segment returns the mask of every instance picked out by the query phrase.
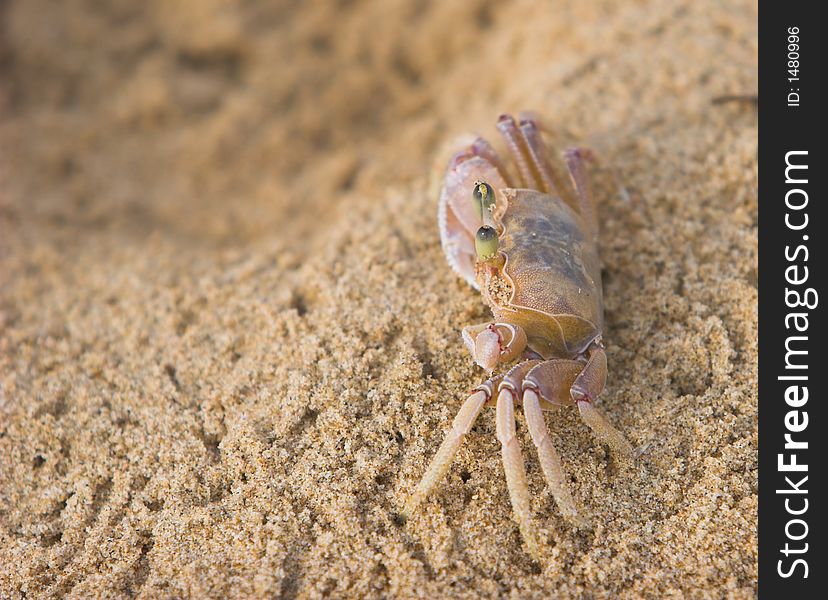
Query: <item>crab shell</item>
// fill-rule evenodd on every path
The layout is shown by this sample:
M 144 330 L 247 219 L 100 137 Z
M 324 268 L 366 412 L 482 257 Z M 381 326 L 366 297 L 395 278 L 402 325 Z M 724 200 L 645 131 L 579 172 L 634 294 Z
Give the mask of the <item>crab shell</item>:
M 496 321 L 519 325 L 526 332 L 529 348 L 544 358 L 577 358 L 595 340 L 601 336 L 603 327 L 603 302 L 600 272 L 601 265 L 595 241 L 587 233 L 588 229 L 582 217 L 561 198 L 534 190 L 507 188 L 493 149 L 479 146 L 487 143 L 478 137 L 473 155 L 455 155 L 446 173 L 440 200 L 439 217 L 442 244 L 447 260 L 454 270 L 481 292 L 492 310 Z M 495 189 L 496 201 L 493 216 L 499 235 L 499 254 L 503 260 L 479 261 L 474 250 L 474 234 L 481 223 L 472 203 L 471 192 L 476 180 L 485 180 Z

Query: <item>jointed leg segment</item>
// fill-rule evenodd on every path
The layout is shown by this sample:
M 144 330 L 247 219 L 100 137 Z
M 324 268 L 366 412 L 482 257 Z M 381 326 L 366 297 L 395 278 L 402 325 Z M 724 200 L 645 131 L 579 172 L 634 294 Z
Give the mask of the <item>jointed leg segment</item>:
M 471 394 L 465 402 L 453 421 L 452 428 L 446 436 L 414 493 L 407 501 L 404 512 L 410 515 L 428 494 L 434 485 L 444 477 L 460 446 L 464 437 L 468 434 L 485 403 L 491 397 L 491 392 L 480 389 Z
M 576 525 L 583 526 L 588 523 L 580 514 L 567 484 L 560 457 L 552 445 L 542 411 L 552 405 L 576 404 L 583 419 L 601 441 L 608 444 L 612 450 L 628 457 L 632 455 L 632 446 L 593 406 L 591 400 L 597 397 L 603 389 L 606 377 L 606 356 L 598 343 L 589 348 L 587 362 L 560 359 L 524 361 L 515 366 L 504 376 L 491 379 L 474 391 L 464 403 L 454 420 L 452 427 L 405 507 L 405 513 L 410 514 L 445 475 L 463 439 L 468 433 L 484 405 L 495 398 L 497 437 L 501 444 L 505 476 L 515 519 L 531 554 L 538 558 L 539 546 L 532 523 L 529 489 L 522 455 L 515 428 L 515 404 L 522 397 L 524 412 L 530 435 L 536 447 L 544 476 L 562 514 Z
M 547 154 L 546 146 L 540 136 L 540 132 L 534 122 L 530 121 L 521 121 L 519 128 L 532 164 L 540 180 L 540 184 L 539 191 L 554 194 L 560 194 L 560 187 L 555 180 L 555 175 L 551 167 Z
M 603 416 L 594 406 L 590 401 L 581 400 L 577 402 L 578 409 L 583 420 L 591 429 L 595 435 L 601 442 L 605 443 L 616 453 L 628 459 L 634 457 L 634 449 L 627 439 L 612 425 Z
M 530 500 L 527 478 L 521 450 L 516 435 L 514 407 L 515 399 L 514 393 L 509 388 L 501 388 L 497 401 L 496 412 L 496 425 L 497 437 L 501 444 L 504 468 L 508 490 L 516 521 L 528 548 L 533 557 L 537 558 L 539 554 L 537 542 L 532 524 Z
M 592 401 L 598 397 L 603 390 L 605 385 L 607 372 L 607 363 L 605 351 L 598 344 L 593 344 L 589 350 L 589 359 L 586 365 L 572 384 L 570 392 L 573 399 L 576 403 L 582 418 L 600 441 L 609 445 L 612 450 L 627 458 L 632 457 L 634 452 L 632 446 L 620 432 L 607 421 L 593 405 Z
M 579 514 L 574 500 L 565 479 L 565 475 L 560 458 L 549 438 L 548 430 L 541 409 L 538 395 L 533 389 L 526 389 L 523 394 L 523 400 L 524 414 L 531 437 L 537 449 L 541 467 L 550 490 L 561 512 L 565 517 L 578 524 L 586 525 L 586 521 Z
M 546 145 L 541 136 L 541 128 L 535 118 L 526 112 L 520 116 L 519 127 L 510 115 L 501 115 L 496 126 L 504 138 L 518 168 L 521 185 L 561 197 L 569 206 L 583 217 L 593 238 L 597 238 L 598 228 L 596 209 L 586 173 L 586 163 L 596 160 L 593 154 L 588 148 L 567 148 L 564 153 L 564 160 L 570 179 L 569 184 L 565 183 L 556 170 Z
M 496 126 L 502 135 L 515 162 L 518 168 L 519 178 L 520 185 L 526 187 L 539 187 L 535 181 L 535 177 L 526 155 L 525 149 L 525 143 L 513 119 L 510 115 L 501 115 Z
M 586 172 L 586 163 L 595 160 L 594 154 L 588 148 L 568 148 L 564 154 L 565 160 L 579 203 L 579 211 L 590 230 L 591 235 L 597 240 L 598 230 L 597 212 Z

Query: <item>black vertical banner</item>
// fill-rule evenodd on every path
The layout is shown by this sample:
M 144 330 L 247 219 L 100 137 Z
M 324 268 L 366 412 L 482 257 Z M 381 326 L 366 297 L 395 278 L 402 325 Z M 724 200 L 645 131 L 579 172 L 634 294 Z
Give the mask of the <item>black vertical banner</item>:
M 826 200 L 826 132 L 823 115 L 828 107 L 824 67 L 828 58 L 828 31 L 818 13 L 822 3 L 762 1 L 759 6 L 759 486 L 759 588 L 761 598 L 828 598 L 825 517 L 828 478 L 825 441 L 828 437 L 824 393 L 828 371 L 823 349 L 826 343 L 822 304 L 828 302 L 825 292 L 825 240 L 828 235 L 828 216 L 821 209 Z

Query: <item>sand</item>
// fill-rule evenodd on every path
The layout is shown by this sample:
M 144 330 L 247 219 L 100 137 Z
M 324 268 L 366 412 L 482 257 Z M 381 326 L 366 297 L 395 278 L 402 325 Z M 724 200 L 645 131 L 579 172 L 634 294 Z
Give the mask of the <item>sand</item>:
M 745 598 L 755 596 L 757 580 L 757 112 L 750 102 L 713 103 L 720 95 L 757 93 L 757 9 L 752 2 L 400 2 L 297 2 L 6 0 L 0 8 L 0 598 L 107 597 Z M 491 410 L 482 415 L 441 486 L 406 523 L 399 515 L 469 388 L 485 378 L 464 350 L 458 331 L 489 316 L 478 294 L 451 272 L 441 254 L 430 174 L 446 142 L 468 129 L 492 137 L 499 112 L 539 110 L 555 130 L 555 144 L 587 143 L 604 159 L 593 175 L 600 209 L 610 379 L 598 406 L 645 453 L 633 467 L 622 467 L 570 409 L 546 416 L 577 501 L 591 517 L 593 530 L 577 531 L 562 518 L 546 488 L 520 412 L 518 418 L 541 545 L 540 562 L 527 556 L 511 514 Z

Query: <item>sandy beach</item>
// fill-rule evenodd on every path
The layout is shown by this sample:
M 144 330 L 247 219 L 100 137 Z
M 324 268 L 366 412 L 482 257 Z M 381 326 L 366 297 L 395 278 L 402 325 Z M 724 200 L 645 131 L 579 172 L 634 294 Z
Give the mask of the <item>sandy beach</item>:
M 386 0 L 315 2 L 10 0 L 0 1 L 0 598 L 754 598 L 757 584 L 757 107 L 749 101 L 716 99 L 757 93 L 757 7 L 746 1 L 441 2 Z M 517 425 L 528 473 L 542 560 L 528 556 L 512 516 L 491 409 L 481 414 L 444 481 L 407 522 L 399 515 L 469 390 L 486 378 L 464 348 L 459 330 L 491 316 L 480 295 L 450 270 L 440 248 L 433 177 L 446 162 L 445 145 L 464 131 L 478 132 L 502 147 L 494 126 L 499 113 L 537 110 L 552 127 L 555 148 L 587 144 L 602 158 L 591 176 L 599 204 L 609 378 L 598 406 L 643 453 L 633 466 L 620 465 L 571 409 L 546 415 L 576 500 L 592 520 L 592 530 L 578 530 L 563 519 L 546 486 L 520 410 Z

